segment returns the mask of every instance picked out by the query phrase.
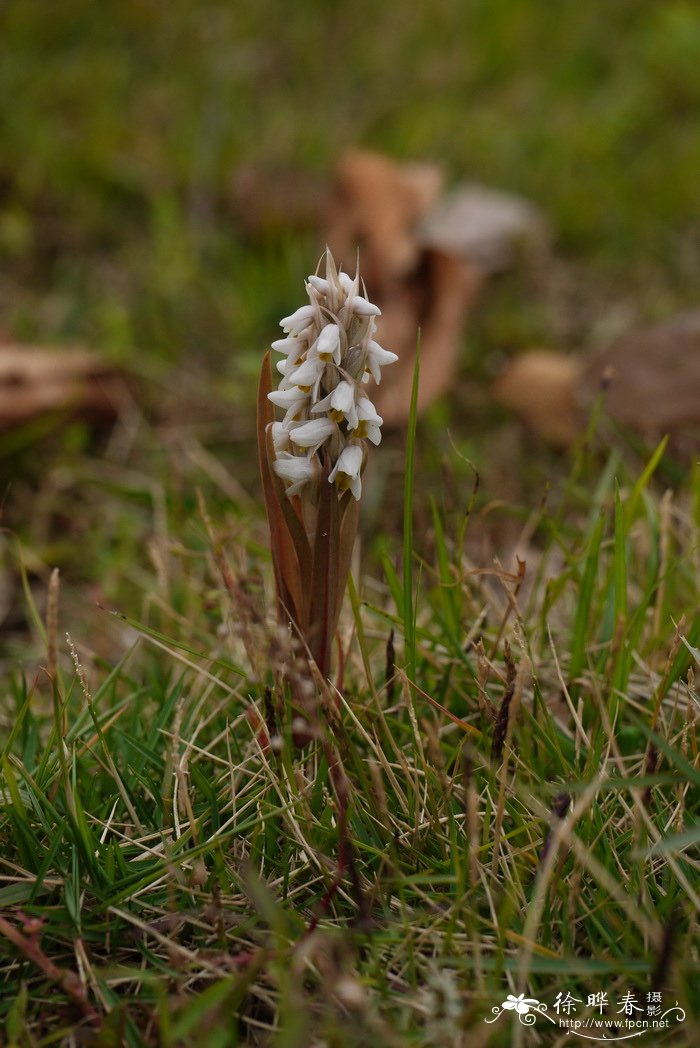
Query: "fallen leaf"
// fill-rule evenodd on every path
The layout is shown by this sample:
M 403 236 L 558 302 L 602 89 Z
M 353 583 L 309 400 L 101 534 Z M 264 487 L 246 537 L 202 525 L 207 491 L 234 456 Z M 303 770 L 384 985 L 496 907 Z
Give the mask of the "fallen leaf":
M 678 457 L 687 459 L 697 454 L 700 425 L 700 310 L 678 314 L 658 324 L 627 333 L 590 357 L 573 357 L 547 350 L 533 350 L 520 354 L 501 374 L 492 387 L 494 399 L 517 414 L 527 427 L 547 442 L 556 446 L 569 446 L 583 432 L 593 400 L 603 393 L 605 413 L 620 426 L 637 434 L 655 446 L 666 433 L 670 436 L 669 447 Z
M 549 248 L 549 230 L 543 218 L 534 206 L 520 197 L 476 184 L 465 183 L 458 186 L 445 196 L 423 221 L 417 233 L 419 242 L 423 247 L 465 258 L 490 275 L 511 268 L 523 255 L 531 262 L 546 258 Z
M 23 425 L 42 415 L 53 412 L 66 412 L 98 422 L 113 418 L 118 410 L 119 379 L 115 371 L 99 359 L 95 354 L 81 350 L 50 349 L 12 344 L 0 344 L 0 432 Z
M 483 283 L 483 272 L 462 259 L 435 251 L 425 251 L 420 272 L 394 293 L 388 301 L 382 303 L 383 313 L 378 326 L 378 336 L 382 344 L 399 355 L 399 359 L 373 397 L 386 427 L 398 427 L 405 424 L 409 412 L 418 330 L 421 334 L 421 368 L 418 396 L 418 412 L 422 412 L 441 395 L 449 391 L 459 370 L 459 354 L 468 311 L 478 296 Z
M 492 395 L 498 404 L 514 412 L 530 431 L 555 447 L 569 447 L 583 429 L 584 415 L 578 403 L 577 394 L 584 368 L 580 359 L 545 349 L 536 349 L 519 354 L 495 381 L 492 387 Z
M 426 163 L 398 163 L 381 154 L 359 150 L 349 150 L 340 159 L 334 177 L 327 222 L 327 239 L 332 252 L 347 271 L 354 272 L 358 248 L 362 259 L 362 272 L 372 296 L 380 296 L 413 271 L 420 262 L 421 248 L 417 236 L 418 224 L 436 203 L 442 187 L 443 173 L 437 165 Z
M 459 370 L 459 354 L 468 313 L 480 294 L 490 274 L 514 264 L 522 250 L 544 252 L 548 240 L 546 226 L 534 208 L 522 199 L 475 185 L 462 185 L 441 200 L 443 174 L 437 165 L 397 163 L 384 155 L 353 150 L 339 160 L 329 214 L 328 242 L 348 270 L 353 272 L 358 249 L 370 297 L 383 309 L 378 326 L 379 342 L 399 355 L 399 361 L 374 396 L 386 427 L 404 426 L 408 416 L 417 340 L 420 331 L 422 364 L 418 400 L 419 413 L 452 387 Z
M 671 447 L 679 456 L 688 457 L 697 453 L 700 424 L 700 309 L 677 314 L 660 323 L 625 334 L 604 350 L 594 355 L 586 365 L 579 388 L 579 399 L 587 406 L 604 386 L 606 412 L 621 425 L 640 434 L 654 444 L 665 434 L 669 434 Z

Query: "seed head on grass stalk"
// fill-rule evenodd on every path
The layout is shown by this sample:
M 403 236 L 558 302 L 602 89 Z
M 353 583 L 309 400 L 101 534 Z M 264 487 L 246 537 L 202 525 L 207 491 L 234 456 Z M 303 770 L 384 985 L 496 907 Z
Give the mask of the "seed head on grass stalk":
M 263 361 L 258 394 L 258 448 L 280 616 L 284 623 L 290 623 L 325 679 L 330 672 L 331 652 L 355 540 L 368 442 L 380 444 L 382 420 L 367 394 L 367 382 L 381 380 L 381 368 L 399 358 L 374 341 L 375 327 L 380 310 L 367 299 L 358 272 L 353 278 L 337 268 L 329 251 L 325 252 L 325 277 L 316 272 L 305 282 L 309 301 L 280 322 L 285 337 L 272 343 L 272 349 L 282 356 L 276 367 L 282 378 L 274 391 L 270 351 Z

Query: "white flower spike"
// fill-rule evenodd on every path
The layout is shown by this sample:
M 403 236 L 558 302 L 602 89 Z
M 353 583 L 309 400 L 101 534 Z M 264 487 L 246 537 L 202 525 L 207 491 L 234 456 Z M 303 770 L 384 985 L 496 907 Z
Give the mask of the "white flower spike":
M 341 497 L 348 489 L 358 501 L 361 495 L 361 476 L 367 440 L 376 445 L 380 444 L 382 420 L 368 396 L 365 384 L 371 376 L 379 384 L 382 367 L 398 360 L 397 355 L 382 348 L 373 338 L 380 310 L 366 298 L 359 276 L 352 277 L 338 269 L 327 250 L 325 276 L 311 275 L 305 283 L 310 302 L 281 321 L 280 325 L 287 336 L 272 343 L 272 348 L 286 357 L 276 367 L 282 375 L 278 390 L 268 393 L 269 401 L 286 411 L 284 422 L 273 425 L 274 470 L 287 484 L 286 493 L 290 498 L 299 494 L 310 481 L 326 476 Z

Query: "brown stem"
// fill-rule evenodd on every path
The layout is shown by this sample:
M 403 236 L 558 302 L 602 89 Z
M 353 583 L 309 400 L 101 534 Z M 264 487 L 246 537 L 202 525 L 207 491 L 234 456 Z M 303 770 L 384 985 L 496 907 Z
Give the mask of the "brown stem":
M 49 980 L 59 985 L 91 1023 L 96 1026 L 100 1024 L 100 1016 L 87 999 L 84 987 L 79 977 L 72 971 L 60 968 L 51 961 L 42 949 L 37 939 L 26 936 L 4 918 L 0 916 L 0 933 L 15 946 L 24 956 L 38 967 Z

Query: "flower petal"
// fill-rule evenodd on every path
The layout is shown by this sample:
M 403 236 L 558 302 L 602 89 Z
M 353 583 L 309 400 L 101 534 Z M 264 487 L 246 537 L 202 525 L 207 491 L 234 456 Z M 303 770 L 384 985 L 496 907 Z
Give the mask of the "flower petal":
M 303 352 L 306 347 L 304 341 L 294 336 L 290 336 L 283 339 L 279 339 L 272 342 L 271 347 L 274 351 L 297 358 Z
M 308 358 L 297 368 L 287 374 L 284 381 L 286 385 L 295 385 L 301 387 L 311 387 L 316 381 L 325 366 L 324 362 L 317 358 Z
M 307 283 L 311 285 L 313 289 L 321 294 L 326 295 L 329 293 L 331 287 L 330 282 L 326 279 L 315 274 L 308 277 Z
M 398 360 L 398 355 L 381 347 L 376 341 L 370 340 L 368 344 L 367 360 L 366 365 L 376 383 L 379 384 L 381 380 L 381 368 Z
M 272 435 L 273 447 L 276 455 L 280 455 L 284 451 L 288 450 L 290 441 L 290 428 L 287 424 L 280 422 L 274 422 L 272 425 Z
M 361 397 L 357 404 L 357 410 L 358 422 L 355 435 L 358 439 L 363 438 L 369 439 L 373 444 L 378 445 L 381 441 L 381 435 L 380 428 L 383 422 L 382 417 L 377 413 L 375 408 L 371 401 L 366 397 Z
M 309 394 L 301 392 L 298 387 L 295 386 L 290 389 L 278 390 L 268 393 L 268 399 L 277 406 L 287 410 L 296 404 L 303 405 Z
M 332 359 L 336 364 L 340 364 L 340 328 L 336 323 L 326 325 L 322 330 L 312 349 L 314 354 L 323 360 L 327 362 Z
M 280 326 L 283 330 L 293 335 L 304 329 L 316 315 L 316 306 L 309 304 L 300 307 L 294 313 L 280 321 Z
M 381 310 L 375 305 L 362 296 L 356 295 L 347 301 L 351 309 L 357 316 L 368 317 L 375 317 L 381 315 Z
M 361 397 L 357 404 L 358 419 L 372 422 L 380 426 L 383 422 L 383 418 L 377 412 L 373 404 L 369 398 L 365 397 Z
M 346 380 L 341 380 L 334 390 L 311 408 L 311 413 L 329 412 L 335 421 L 339 422 L 346 418 L 351 429 L 355 427 L 358 422 L 357 413 L 355 409 L 355 387 Z
M 291 439 L 293 443 L 300 447 L 316 449 L 338 430 L 336 424 L 328 418 L 310 420 L 297 427 L 291 432 Z
M 362 447 L 357 444 L 348 444 L 341 452 L 335 465 L 329 476 L 329 480 L 333 481 L 339 473 L 343 473 L 351 477 L 359 475 L 362 466 L 363 454 Z
M 305 456 L 294 456 L 283 452 L 272 464 L 272 468 L 277 475 L 284 480 L 292 484 L 287 489 L 287 495 L 294 496 L 302 487 L 316 476 L 316 468 L 313 462 Z
M 345 293 L 346 297 L 352 298 L 357 295 L 358 283 L 356 277 L 354 280 L 345 272 L 342 271 L 338 273 L 338 281 L 340 286 Z

